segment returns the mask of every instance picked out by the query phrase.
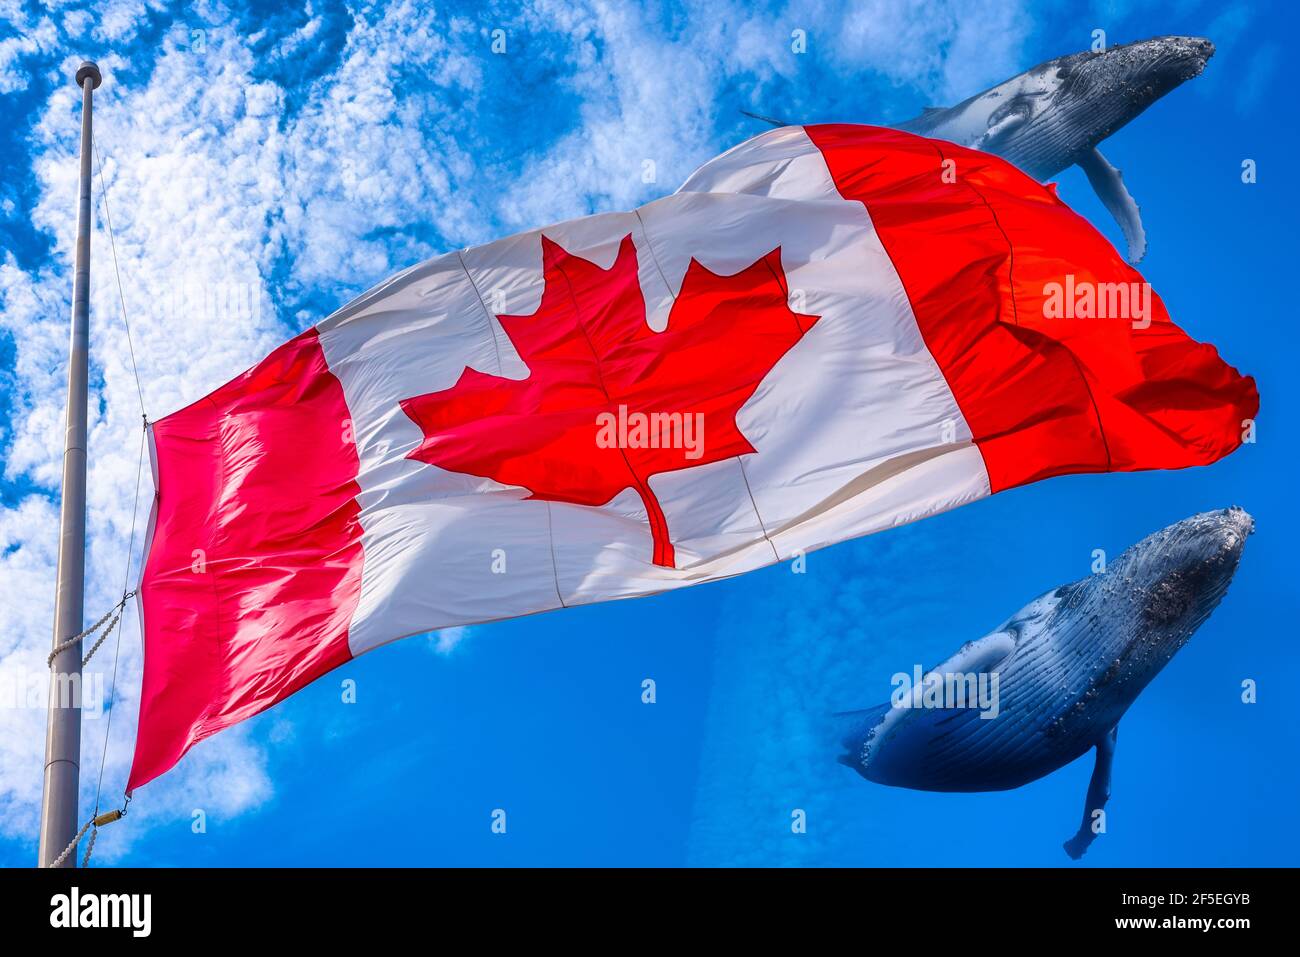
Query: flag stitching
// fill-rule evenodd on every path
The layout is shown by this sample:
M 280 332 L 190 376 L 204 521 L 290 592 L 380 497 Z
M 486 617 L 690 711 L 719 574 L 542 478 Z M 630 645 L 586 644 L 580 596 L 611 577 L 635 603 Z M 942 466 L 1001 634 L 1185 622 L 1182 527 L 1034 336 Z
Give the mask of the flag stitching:
M 1014 278 L 1015 246 L 1002 226 L 995 210 L 984 195 L 967 177 L 962 183 L 978 197 L 989 213 L 994 227 L 1006 242 L 1008 250 L 1008 276 L 1009 298 L 1011 302 L 1015 325 L 1020 326 L 1018 315 L 1018 295 Z M 1106 456 L 1106 472 L 1111 471 L 1113 464 L 1105 429 L 1097 402 L 1091 385 L 1074 351 L 1066 347 L 1065 350 L 1074 365 L 1092 406 L 1099 433 Z M 942 160 L 946 159 L 942 149 L 935 144 L 936 151 Z M 1059 198 L 1053 197 L 1059 204 Z
M 734 457 L 740 471 L 743 483 L 761 533 L 771 548 L 776 559 L 780 561 L 780 554 L 767 530 L 767 524 L 763 517 L 752 492 L 742 456 L 738 455 Z M 678 302 L 678 295 L 668 281 L 654 248 L 653 241 L 638 208 L 634 212 L 646 241 L 646 248 L 674 305 Z M 765 258 L 765 262 L 783 291 L 789 294 L 784 276 L 777 275 Z M 796 314 L 795 322 L 801 333 L 806 332 L 799 323 L 799 319 Z
M 485 319 L 494 349 L 497 367 L 496 371 L 498 376 L 502 375 L 502 362 L 498 338 L 496 330 L 495 318 L 489 309 L 479 290 L 475 281 L 464 261 L 462 252 L 458 249 L 456 253 L 459 265 L 468 280 L 485 315 Z

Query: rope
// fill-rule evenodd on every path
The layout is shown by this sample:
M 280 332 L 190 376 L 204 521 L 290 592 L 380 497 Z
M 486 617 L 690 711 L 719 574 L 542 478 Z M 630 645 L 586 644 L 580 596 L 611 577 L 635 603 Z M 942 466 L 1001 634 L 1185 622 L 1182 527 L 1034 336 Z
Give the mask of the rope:
M 47 658 L 47 667 L 52 667 L 56 658 L 62 653 L 75 645 L 84 638 L 96 633 L 104 623 L 112 617 L 104 633 L 83 658 L 82 663 L 83 668 L 119 621 L 125 605 L 136 593 L 132 591 L 124 594 L 122 598 L 92 626 L 55 646 Z
M 125 816 L 132 798 L 127 794 L 122 808 L 102 814 L 96 812 L 78 832 L 71 842 L 55 860 L 48 867 L 55 868 L 62 866 L 71 854 L 89 829 L 91 834 L 81 865 L 83 868 L 88 866 L 96 841 L 99 828 L 119 820 Z
M 113 631 L 114 627 L 121 621 L 123 608 L 119 607 L 118 612 L 106 627 L 103 633 L 84 656 L 82 662 L 82 668 L 86 666 L 91 658 Z M 126 598 L 122 600 L 125 602 Z
M 95 804 L 95 814 L 99 813 L 99 805 L 115 700 L 115 689 L 122 633 L 119 613 L 119 623 L 114 652 L 114 661 L 109 690 L 109 696 L 100 766 L 97 781 Z M 136 484 L 128 549 L 128 559 L 124 574 L 123 589 L 129 583 L 136 530 L 145 445 L 149 425 L 146 417 L 143 424 L 138 458 Z M 124 815 L 131 799 L 128 792 L 122 811 Z M 111 626 L 105 633 L 104 638 L 112 630 Z
M 57 867 L 63 864 L 89 829 L 93 827 L 81 866 L 88 866 L 96 842 L 99 825 L 117 820 L 124 816 L 131 801 L 129 792 L 125 794 L 125 801 L 121 809 L 101 816 L 100 804 L 115 694 L 122 630 L 120 624 L 125 605 L 136 592 L 128 590 L 119 602 L 86 631 L 58 645 L 47 659 L 51 667 L 56 656 L 84 637 L 95 632 L 112 616 L 103 633 L 84 657 L 82 662 L 83 668 L 116 627 L 117 635 L 101 759 L 98 775 L 93 815 L 68 846 L 50 866 Z M 138 516 L 139 494 L 143 469 L 143 457 L 148 425 L 147 418 L 144 424 L 138 457 L 136 485 L 126 567 L 124 574 L 124 588 L 130 576 Z
M 89 863 L 94 847 L 98 831 L 98 827 L 93 827 L 90 833 L 90 838 L 87 844 L 86 850 L 81 865 L 83 869 L 88 867 Z
M 95 154 L 101 188 L 101 196 L 110 243 L 122 317 L 126 332 L 128 348 L 141 414 L 147 418 L 141 382 L 133 346 L 133 341 L 124 296 L 115 244 L 115 239 L 109 207 L 108 191 L 104 177 L 102 159 L 98 150 L 97 141 L 92 131 L 92 147 Z
M 74 850 L 81 839 L 94 823 L 94 819 L 92 816 L 82 827 L 72 841 L 63 851 L 49 866 L 52 868 L 60 868 Z
M 122 283 L 109 202 L 109 191 L 104 174 L 102 158 L 92 128 L 92 143 L 97 165 L 102 199 L 121 311 L 142 420 L 142 427 L 138 457 L 136 483 L 126 564 L 122 586 L 124 597 L 120 606 L 124 610 L 126 601 L 136 593 L 126 591 L 130 579 L 139 508 L 139 503 L 145 446 L 150 425 L 147 414 Z M 87 849 L 83 867 L 87 866 L 99 824 L 118 819 L 124 815 L 131 801 L 130 791 L 124 791 L 124 802 L 121 810 L 100 816 L 99 809 L 116 694 L 115 692 L 122 634 L 122 611 L 90 651 L 92 655 L 117 625 L 112 674 L 110 681 L 108 708 L 95 796 L 95 830 Z

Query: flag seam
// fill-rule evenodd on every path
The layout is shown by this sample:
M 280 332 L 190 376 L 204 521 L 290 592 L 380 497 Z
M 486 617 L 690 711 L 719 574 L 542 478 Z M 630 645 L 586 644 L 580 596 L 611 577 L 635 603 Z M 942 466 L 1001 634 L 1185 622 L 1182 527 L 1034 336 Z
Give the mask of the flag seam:
M 1015 326 L 1020 327 L 1018 313 L 1018 292 L 1014 277 L 1015 263 L 1015 245 L 1003 227 L 995 209 L 978 187 L 968 177 L 962 179 L 962 184 L 977 197 L 988 211 L 993 225 L 1006 243 L 1008 251 L 1008 287 Z M 1065 351 L 1069 355 L 1091 404 L 1106 456 L 1106 472 L 1112 471 L 1113 463 L 1106 431 L 1094 393 L 1085 371 L 1074 351 L 1066 346 Z M 947 159 L 941 146 L 932 143 L 941 160 Z M 1063 205 L 1059 198 L 1052 193 L 1051 198 L 1057 203 Z M 1041 188 L 1047 189 L 1035 180 L 1033 182 Z

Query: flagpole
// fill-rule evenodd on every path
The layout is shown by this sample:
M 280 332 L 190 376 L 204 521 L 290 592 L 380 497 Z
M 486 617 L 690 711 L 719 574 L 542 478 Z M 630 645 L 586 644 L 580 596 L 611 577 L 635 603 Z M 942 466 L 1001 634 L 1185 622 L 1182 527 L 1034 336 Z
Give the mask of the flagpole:
M 53 642 L 55 647 L 82 631 L 84 587 L 89 308 L 91 203 L 92 93 L 102 82 L 97 64 L 85 60 L 76 71 L 76 82 L 82 93 L 79 200 L 76 237 L 59 544 Z M 52 865 L 76 837 L 79 828 L 78 801 L 81 719 L 82 649 L 79 640 L 56 656 L 51 668 L 40 836 L 39 859 L 41 867 Z M 63 866 L 76 866 L 76 851 L 64 857 Z

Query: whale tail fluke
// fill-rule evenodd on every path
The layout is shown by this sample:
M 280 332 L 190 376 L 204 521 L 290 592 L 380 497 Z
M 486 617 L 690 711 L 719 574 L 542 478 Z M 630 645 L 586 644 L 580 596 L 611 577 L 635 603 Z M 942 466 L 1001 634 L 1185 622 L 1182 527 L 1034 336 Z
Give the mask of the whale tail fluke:
M 863 752 L 866 739 L 891 709 L 891 705 L 885 704 L 866 709 L 835 713 L 831 715 L 835 742 L 844 750 L 836 756 L 838 762 L 861 774 L 863 773 Z
M 831 717 L 834 724 L 836 734 L 841 743 L 847 743 L 849 739 L 858 737 L 879 723 L 886 713 L 890 711 L 892 706 L 887 703 L 865 709 L 833 713 Z

